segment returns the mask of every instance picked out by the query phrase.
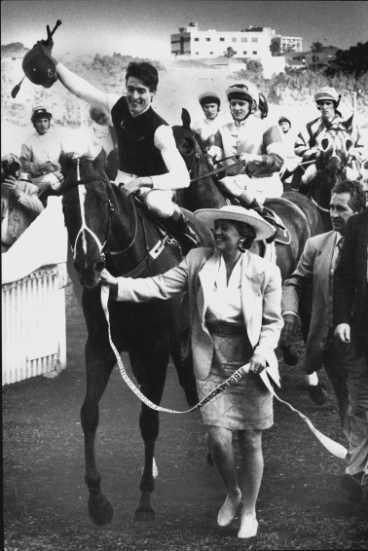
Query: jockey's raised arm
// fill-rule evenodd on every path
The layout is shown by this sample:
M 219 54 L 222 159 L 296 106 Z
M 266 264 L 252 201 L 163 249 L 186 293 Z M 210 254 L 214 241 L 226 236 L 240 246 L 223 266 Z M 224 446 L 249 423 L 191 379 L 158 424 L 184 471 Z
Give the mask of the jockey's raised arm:
M 74 95 L 84 100 L 90 104 L 102 107 L 110 112 L 112 108 L 119 98 L 120 96 L 116 94 L 107 93 L 99 89 L 78 75 L 73 72 L 60 62 L 56 62 L 56 69 L 60 82 Z
M 137 194 L 150 210 L 166 220 L 166 224 L 173 234 L 177 233 L 190 247 L 198 243 L 197 238 L 188 224 L 184 214 L 172 200 L 174 190 L 188 187 L 190 183 L 189 175 L 184 161 L 177 149 L 172 130 L 166 122 L 152 107 L 152 102 L 156 92 L 159 79 L 157 69 L 149 62 L 133 62 L 129 64 L 125 76 L 125 95 L 105 93 L 68 69 L 61 62 L 56 62 L 56 70 L 60 81 L 71 93 L 92 105 L 100 108 L 109 113 L 115 131 L 118 153 L 118 163 L 119 167 L 115 181 L 127 194 Z

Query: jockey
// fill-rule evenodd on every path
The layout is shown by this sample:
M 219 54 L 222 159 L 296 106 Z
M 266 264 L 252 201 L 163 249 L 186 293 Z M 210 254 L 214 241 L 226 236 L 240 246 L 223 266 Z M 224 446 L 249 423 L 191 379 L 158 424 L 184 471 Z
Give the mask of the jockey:
M 35 130 L 25 141 L 22 145 L 20 159 L 23 171 L 29 174 L 32 182 L 38 186 L 40 193 L 48 188 L 55 189 L 59 188 L 63 180 L 61 169 L 59 162 L 59 158 L 64 149 L 64 139 L 60 132 L 51 126 L 51 121 L 52 115 L 44 106 L 36 106 L 32 112 L 31 121 Z
M 352 133 L 353 121 L 344 121 L 338 108 L 341 97 L 334 88 L 326 86 L 317 91 L 314 96 L 317 108 L 321 112 L 321 116 L 307 123 L 303 131 L 298 134 L 295 143 L 295 154 L 302 158 L 303 164 L 308 167 L 305 171 L 302 178 L 302 183 L 308 183 L 315 172 L 315 161 L 319 154 L 322 138 L 331 136 L 334 137 L 340 133 L 343 138 L 349 133 Z M 356 129 L 352 137 L 354 149 L 354 153 L 359 157 L 363 145 L 359 131 L 354 124 Z
M 226 91 L 233 121 L 221 127 L 216 137 L 218 145 L 211 146 L 209 153 L 217 162 L 225 157 L 224 165 L 229 167 L 227 173 L 231 174 L 230 170 L 236 159 L 240 160 L 232 175 L 223 177 L 221 182 L 230 194 L 239 198 L 244 205 L 254 208 L 255 204 L 262 205 L 265 199 L 269 197 L 280 197 L 283 192 L 283 187 L 278 174 L 284 162 L 284 147 L 282 142 L 281 133 L 277 126 L 268 126 L 256 115 L 259 108 L 259 94 L 257 88 L 251 83 L 238 83 L 229 87 Z
M 281 136 L 284 148 L 285 154 L 285 162 L 280 173 L 280 177 L 284 183 L 292 174 L 300 162 L 300 158 L 295 155 L 294 148 L 296 137 L 295 131 L 293 130 L 291 120 L 283 114 L 278 120 L 278 125 L 281 131 Z
M 220 97 L 216 92 L 208 91 L 201 94 L 198 99 L 204 114 L 201 120 L 192 125 L 193 130 L 199 135 L 204 146 L 204 147 L 208 147 L 214 144 L 214 136 L 222 125 L 226 122 L 221 114 L 221 101 Z
M 149 209 L 165 220 L 165 224 L 171 232 L 189 247 L 197 246 L 198 240 L 182 211 L 172 200 L 175 190 L 188 187 L 190 183 L 189 175 L 185 163 L 177 149 L 171 127 L 152 109 L 152 102 L 156 92 L 158 81 L 158 72 L 154 66 L 146 62 L 130 62 L 125 75 L 126 95 L 109 94 L 99 90 L 68 69 L 61 62 L 56 62 L 56 69 L 60 81 L 69 91 L 93 105 L 101 108 L 110 114 L 117 138 L 119 161 L 119 168 L 115 183 L 122 187 L 126 193 L 139 195 Z

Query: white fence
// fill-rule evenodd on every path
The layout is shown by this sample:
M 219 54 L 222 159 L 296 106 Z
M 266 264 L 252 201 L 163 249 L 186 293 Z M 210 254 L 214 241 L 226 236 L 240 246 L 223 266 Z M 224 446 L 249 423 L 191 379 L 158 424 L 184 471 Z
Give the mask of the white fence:
M 12 383 L 52 371 L 56 368 L 61 369 L 66 368 L 66 330 L 65 307 L 65 287 L 67 279 L 66 263 L 67 241 L 61 209 L 60 198 L 50 198 L 48 206 L 24 232 L 7 252 L 2 254 L 2 381 L 3 385 Z

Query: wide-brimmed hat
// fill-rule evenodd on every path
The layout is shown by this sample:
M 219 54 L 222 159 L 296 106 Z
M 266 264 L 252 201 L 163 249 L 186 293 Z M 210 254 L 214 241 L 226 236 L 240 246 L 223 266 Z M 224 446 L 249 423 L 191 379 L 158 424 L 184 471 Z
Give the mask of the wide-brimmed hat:
M 194 215 L 208 227 L 213 228 L 216 220 L 228 220 L 247 224 L 253 227 L 256 232 L 255 240 L 264 240 L 270 238 L 275 232 L 275 228 L 260 216 L 257 212 L 252 209 L 247 209 L 241 206 L 232 205 L 228 205 L 220 208 L 209 208 L 199 209 L 194 212 Z

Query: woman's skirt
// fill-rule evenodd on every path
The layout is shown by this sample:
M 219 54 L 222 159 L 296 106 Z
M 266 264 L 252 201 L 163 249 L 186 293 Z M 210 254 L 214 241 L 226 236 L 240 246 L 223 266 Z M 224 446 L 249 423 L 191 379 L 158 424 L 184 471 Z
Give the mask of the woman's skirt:
M 263 430 L 271 427 L 273 423 L 273 397 L 258 375 L 250 373 L 245 375 L 238 383 L 227 389 L 201 408 L 202 419 L 205 425 L 222 427 L 233 431 L 240 430 Z M 248 362 L 253 353 L 247 334 L 243 326 L 221 322 L 207 322 L 214 344 L 214 356 L 209 376 L 204 380 L 197 380 L 198 397 L 201 399 L 209 393 L 218 385 L 228 378 L 236 369 Z

